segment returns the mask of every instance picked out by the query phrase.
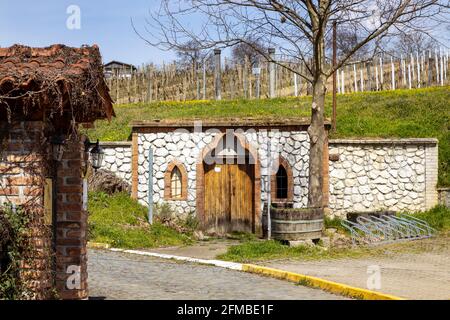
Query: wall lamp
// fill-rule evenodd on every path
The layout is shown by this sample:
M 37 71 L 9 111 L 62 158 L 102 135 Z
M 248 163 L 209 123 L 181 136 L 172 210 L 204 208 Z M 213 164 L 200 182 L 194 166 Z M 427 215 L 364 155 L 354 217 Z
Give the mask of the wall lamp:
M 86 159 L 90 159 L 91 164 L 95 171 L 102 167 L 102 163 L 103 165 L 104 152 L 102 148 L 101 148 L 99 144 L 99 140 L 98 139 L 96 143 L 91 143 L 89 139 L 87 138 L 86 137 L 85 144 L 85 151 L 87 154 L 85 158 Z

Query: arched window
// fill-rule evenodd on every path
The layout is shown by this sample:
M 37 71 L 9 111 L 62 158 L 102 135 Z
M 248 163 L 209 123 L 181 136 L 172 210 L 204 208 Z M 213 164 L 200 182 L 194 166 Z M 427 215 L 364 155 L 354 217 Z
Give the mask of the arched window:
M 287 199 L 288 195 L 288 179 L 286 169 L 281 164 L 276 174 L 276 191 L 277 199 Z
M 182 178 L 181 173 L 178 167 L 177 166 L 172 170 L 171 177 L 171 187 L 170 185 L 171 191 L 171 197 L 174 198 L 181 198 L 182 192 Z
M 292 170 L 288 162 L 283 158 L 279 156 L 278 163 L 279 161 L 278 170 L 272 175 L 271 182 L 271 195 L 274 202 L 293 202 L 293 179 Z
M 168 166 L 164 179 L 165 184 L 164 187 L 164 200 L 187 200 L 187 173 L 185 168 L 183 164 L 178 161 L 174 160 Z

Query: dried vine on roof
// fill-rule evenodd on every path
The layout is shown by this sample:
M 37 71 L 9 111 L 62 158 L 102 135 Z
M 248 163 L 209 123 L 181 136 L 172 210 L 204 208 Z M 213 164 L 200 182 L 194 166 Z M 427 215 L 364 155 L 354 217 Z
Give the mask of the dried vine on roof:
M 6 109 L 9 122 L 14 114 L 29 115 L 39 110 L 46 110 L 48 116 L 66 113 L 77 122 L 91 122 L 97 119 L 106 118 L 110 119 L 114 114 L 108 88 L 104 80 L 100 53 L 97 46 L 77 48 L 71 48 L 60 44 L 45 48 L 34 48 L 18 45 L 7 48 L 0 48 L 0 108 Z

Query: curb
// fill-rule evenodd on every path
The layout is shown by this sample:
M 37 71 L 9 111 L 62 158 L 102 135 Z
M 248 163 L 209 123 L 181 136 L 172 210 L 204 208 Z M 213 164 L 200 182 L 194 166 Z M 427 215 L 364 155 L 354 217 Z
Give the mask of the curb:
M 114 248 L 110 248 L 109 250 L 115 252 L 120 252 L 139 255 L 155 257 L 165 259 L 195 263 L 207 265 L 211 265 L 223 268 L 241 271 L 243 271 L 242 264 L 238 263 L 230 262 L 219 260 L 211 260 L 194 258 L 167 254 L 163 254 L 151 252 L 135 250 L 118 249 Z
M 245 272 L 253 273 L 296 283 L 302 285 L 321 289 L 328 292 L 363 300 L 405 300 L 402 298 L 391 295 L 365 289 L 355 287 L 319 278 L 272 268 L 248 264 L 243 264 L 241 269 Z
M 355 287 L 315 277 L 257 265 L 236 263 L 227 261 L 202 259 L 166 254 L 145 251 L 121 249 L 117 248 L 110 248 L 109 244 L 97 243 L 88 243 L 88 247 L 98 249 L 105 249 L 114 252 L 120 252 L 144 256 L 148 256 L 172 260 L 188 262 L 215 266 L 223 268 L 255 274 L 292 282 L 301 285 L 319 289 L 336 294 L 353 298 L 365 300 L 404 300 L 404 298 L 365 289 Z
M 110 249 L 110 245 L 105 243 L 92 242 L 88 242 L 87 245 L 88 248 L 101 249 Z

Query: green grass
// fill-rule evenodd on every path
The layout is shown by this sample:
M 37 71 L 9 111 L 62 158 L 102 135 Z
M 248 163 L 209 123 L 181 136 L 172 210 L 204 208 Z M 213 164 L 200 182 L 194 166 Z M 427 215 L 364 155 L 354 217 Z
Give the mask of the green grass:
M 347 249 L 325 250 L 316 246 L 303 246 L 292 247 L 285 245 L 278 241 L 274 240 L 264 241 L 263 239 L 258 241 L 250 241 L 229 247 L 226 253 L 217 256 L 218 259 L 243 263 L 248 263 L 273 260 L 286 259 L 292 259 L 313 260 L 329 258 L 347 257 L 351 256 L 354 257 L 359 256 L 368 249 L 364 248 L 360 248 L 352 250 Z
M 89 195 L 89 225 L 90 241 L 96 242 L 107 243 L 115 247 L 124 248 L 149 248 L 190 244 L 192 240 L 188 235 L 179 233 L 172 229 L 157 222 L 150 226 L 147 222 L 147 208 L 141 205 L 136 201 L 131 199 L 127 193 L 120 193 L 110 196 L 101 192 L 91 192 Z
M 394 137 L 402 138 L 413 137 L 433 137 L 439 139 L 439 186 L 450 186 L 450 87 L 438 87 L 422 89 L 358 93 L 338 95 L 337 124 L 337 131 L 332 138 L 363 137 L 379 137 L 383 138 Z M 117 141 L 129 139 L 131 132 L 130 123 L 134 120 L 169 119 L 222 119 L 244 117 L 279 119 L 310 116 L 311 97 L 292 98 L 286 98 L 251 100 L 164 102 L 146 104 L 116 105 L 115 109 L 117 117 L 110 122 L 104 121 L 96 121 L 96 128 L 85 131 L 92 140 L 99 139 L 103 141 Z M 326 115 L 331 116 L 331 96 L 326 97 Z
M 434 208 L 424 212 L 415 213 L 414 216 L 420 219 L 427 221 L 430 226 L 439 231 L 443 232 L 450 231 L 450 209 L 443 206 L 436 206 Z

